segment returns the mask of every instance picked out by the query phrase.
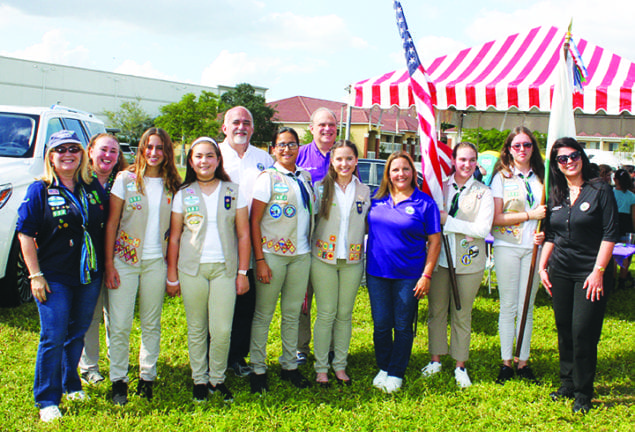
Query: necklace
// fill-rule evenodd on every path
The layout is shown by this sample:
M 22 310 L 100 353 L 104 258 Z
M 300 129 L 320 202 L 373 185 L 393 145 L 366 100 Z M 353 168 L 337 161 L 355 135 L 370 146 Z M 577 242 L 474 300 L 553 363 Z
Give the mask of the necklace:
M 208 180 L 202 180 L 197 177 L 197 181 L 200 183 L 206 184 L 209 183 L 213 182 L 213 181 L 217 179 L 214 177 Z
M 352 179 L 345 183 L 342 183 L 338 181 L 335 182 L 340 186 L 340 188 L 343 190 L 345 190 L 347 186 L 351 183 Z

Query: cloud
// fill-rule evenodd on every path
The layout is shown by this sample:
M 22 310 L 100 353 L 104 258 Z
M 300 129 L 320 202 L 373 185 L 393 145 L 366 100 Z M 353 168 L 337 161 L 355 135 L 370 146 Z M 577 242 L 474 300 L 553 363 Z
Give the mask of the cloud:
M 88 67 L 90 64 L 90 59 L 89 50 L 82 45 L 71 46 L 65 31 L 58 29 L 47 31 L 43 36 L 41 42 L 35 44 L 23 49 L 9 52 L 7 51 L 1 51 L 5 55 L 28 60 L 62 64 L 67 65 Z
M 302 16 L 290 12 L 271 13 L 260 19 L 260 24 L 268 30 L 262 32 L 260 43 L 271 49 L 309 51 L 317 56 L 326 56 L 335 51 L 351 48 L 361 49 L 367 47 L 368 43 L 361 37 L 353 36 L 342 18 L 334 14 L 318 16 Z

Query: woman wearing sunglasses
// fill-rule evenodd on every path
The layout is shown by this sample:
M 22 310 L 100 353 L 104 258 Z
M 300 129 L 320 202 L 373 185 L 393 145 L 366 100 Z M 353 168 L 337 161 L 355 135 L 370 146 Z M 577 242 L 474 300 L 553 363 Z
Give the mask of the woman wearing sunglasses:
M 310 240 L 313 227 L 312 221 L 315 198 L 311 184 L 311 175 L 295 165 L 299 150 L 299 138 L 294 128 L 282 127 L 274 135 L 272 143 L 276 162 L 272 168 L 263 171 L 255 182 L 250 216 L 251 237 L 256 265 L 256 303 L 251 333 L 250 356 L 254 372 L 250 376 L 251 393 L 261 393 L 268 390 L 266 370 L 266 351 L 269 328 L 277 303 L 280 297 L 282 354 L 279 359 L 282 368 L 280 377 L 298 388 L 306 388 L 311 384 L 297 369 L 296 353 L 300 312 L 305 296 L 311 262 L 310 253 Z
M 542 282 L 552 299 L 557 330 L 560 359 L 560 388 L 550 394 L 553 400 L 564 398 L 575 399 L 572 411 L 586 413 L 592 408 L 593 384 L 597 363 L 597 346 L 600 336 L 606 304 L 606 291 L 614 282 L 612 255 L 613 247 L 619 236 L 617 207 L 613 193 L 609 185 L 597 179 L 590 180 L 590 163 L 580 144 L 574 138 L 562 138 L 555 141 L 551 150 L 549 174 L 550 188 L 545 231 L 546 237 L 540 261 L 539 271 Z
M 508 136 L 502 148 L 500 158 L 494 169 L 494 175 L 491 187 L 494 200 L 494 218 L 492 232 L 494 239 L 494 254 L 500 299 L 499 328 L 502 364 L 496 382 L 502 384 L 513 377 L 515 373 L 519 377 L 535 382 L 536 378 L 528 363 L 533 322 L 533 305 L 539 282 L 538 273 L 534 274 L 532 287 L 528 307 L 527 319 L 516 371 L 514 372 L 514 341 L 517 337 L 525 300 L 534 244 L 541 244 L 544 239 L 544 234 L 536 232 L 538 221 L 545 217 L 546 207 L 540 203 L 543 188 L 544 172 L 544 164 L 535 138 L 530 130 L 525 127 L 517 127 Z
M 84 344 L 84 335 L 90 324 L 101 287 L 103 264 L 103 230 L 104 218 L 103 205 L 105 198 L 102 188 L 93 181 L 88 170 L 88 158 L 75 132 L 64 130 L 51 135 L 44 158 L 45 176 L 30 185 L 18 212 L 17 232 L 31 283 L 31 289 L 39 311 L 41 331 L 36 361 L 33 391 L 36 404 L 40 409 L 40 419 L 46 423 L 61 417 L 58 407 L 64 392 L 67 400 L 86 400 L 77 368 Z

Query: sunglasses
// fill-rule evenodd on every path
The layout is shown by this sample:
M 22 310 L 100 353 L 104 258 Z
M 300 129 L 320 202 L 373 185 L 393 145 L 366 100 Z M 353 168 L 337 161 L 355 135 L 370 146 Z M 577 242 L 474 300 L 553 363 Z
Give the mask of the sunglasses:
M 580 151 L 576 151 L 574 152 L 573 152 L 568 155 L 560 155 L 556 157 L 557 162 L 562 165 L 566 165 L 570 159 L 572 163 L 573 162 L 577 162 L 581 158 L 581 154 Z
M 64 154 L 67 152 L 74 154 L 81 152 L 81 147 L 77 146 L 78 145 L 75 145 L 71 146 L 67 146 L 69 147 L 63 146 L 57 146 L 51 150 L 59 154 Z
M 294 142 L 290 142 L 286 143 L 282 142 L 281 143 L 277 143 L 276 142 L 275 147 L 280 148 L 284 148 L 286 147 L 291 150 L 298 148 L 298 143 Z
M 518 152 L 523 146 L 526 149 L 532 148 L 533 147 L 533 143 L 531 142 L 526 142 L 522 143 L 516 143 L 509 146 Z

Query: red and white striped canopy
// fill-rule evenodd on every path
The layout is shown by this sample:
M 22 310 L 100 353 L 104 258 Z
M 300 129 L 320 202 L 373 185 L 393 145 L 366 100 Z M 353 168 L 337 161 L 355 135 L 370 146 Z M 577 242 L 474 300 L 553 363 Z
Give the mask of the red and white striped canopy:
M 443 110 L 453 107 L 458 110 L 474 109 L 484 111 L 491 107 L 499 111 L 506 111 L 513 108 L 526 112 L 535 107 L 540 111 L 549 111 L 555 78 L 554 72 L 561 52 L 566 32 L 554 27 L 537 27 L 526 32 L 512 35 L 500 40 L 488 42 L 480 46 L 465 49 L 452 56 L 443 56 L 436 59 L 425 69 L 436 85 L 436 95 L 432 95 L 436 109 Z M 574 94 L 573 106 L 585 113 L 593 114 L 599 111 L 612 115 L 620 114 L 625 111 L 635 113 L 633 106 L 633 89 L 635 85 L 635 64 L 585 40 L 576 38 L 576 42 L 588 72 L 587 81 L 584 85 L 584 94 Z M 363 108 L 378 106 L 385 109 L 394 106 L 406 109 L 415 104 L 409 84 L 408 72 L 405 68 L 356 83 L 352 86 L 351 105 Z

